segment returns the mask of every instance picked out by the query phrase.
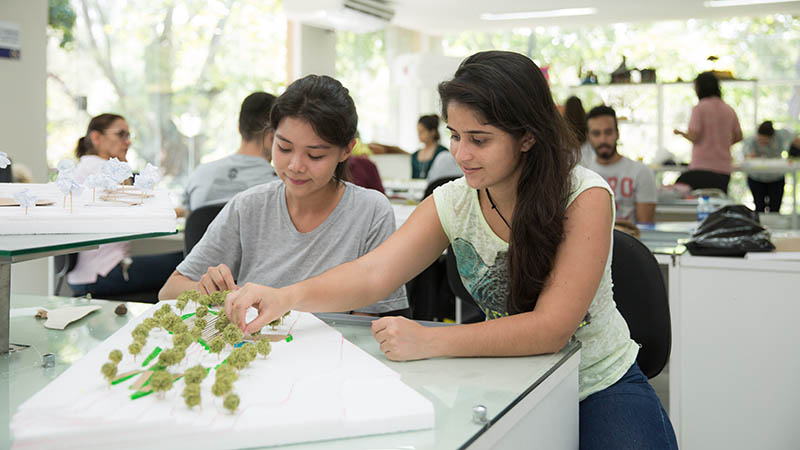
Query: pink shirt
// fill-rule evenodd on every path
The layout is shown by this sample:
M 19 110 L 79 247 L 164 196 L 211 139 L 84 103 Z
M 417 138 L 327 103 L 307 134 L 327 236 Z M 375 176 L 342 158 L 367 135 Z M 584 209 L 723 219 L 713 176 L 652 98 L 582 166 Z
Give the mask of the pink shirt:
M 74 285 L 85 284 L 92 284 L 96 282 L 98 275 L 105 277 L 119 262 L 129 255 L 130 243 L 125 242 L 101 245 L 98 249 L 80 252 L 75 268 L 67 274 L 67 282 Z M 86 155 L 81 157 L 75 171 L 76 182 L 83 183 L 89 175 L 98 171 L 105 159 L 94 155 Z
M 697 139 L 693 144 L 691 162 L 688 168 L 693 169 L 707 170 L 720 173 L 730 174 L 732 166 L 730 148 L 732 144 L 742 139 L 742 131 L 735 111 L 718 97 L 707 97 L 700 100 L 698 104 L 693 108 L 688 128 L 689 133 L 697 135 Z

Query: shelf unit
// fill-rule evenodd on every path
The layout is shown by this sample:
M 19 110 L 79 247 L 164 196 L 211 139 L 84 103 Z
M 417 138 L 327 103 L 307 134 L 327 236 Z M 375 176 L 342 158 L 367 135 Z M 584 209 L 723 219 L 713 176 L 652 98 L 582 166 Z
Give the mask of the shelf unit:
M 634 159 L 641 159 L 648 163 L 660 162 L 671 154 L 678 159 L 688 161 L 691 151 L 691 143 L 671 133 L 673 128 L 686 129 L 692 107 L 698 103 L 692 82 L 671 82 L 667 83 L 646 83 L 587 85 L 571 86 L 568 93 L 581 99 L 587 112 L 594 106 L 604 104 L 614 107 L 619 117 L 621 153 Z M 794 101 L 800 111 L 800 79 L 789 80 L 721 80 L 723 98 L 737 113 L 745 136 L 752 135 L 762 120 L 773 120 L 778 128 L 791 128 L 800 133 L 800 121 L 797 116 L 790 118 L 788 113 Z M 739 150 L 737 145 L 734 149 L 734 158 L 737 159 Z

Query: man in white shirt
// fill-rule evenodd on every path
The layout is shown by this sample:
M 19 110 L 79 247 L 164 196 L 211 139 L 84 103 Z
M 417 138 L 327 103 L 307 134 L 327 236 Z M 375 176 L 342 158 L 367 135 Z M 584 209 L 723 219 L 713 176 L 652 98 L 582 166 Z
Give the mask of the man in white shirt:
M 615 194 L 616 212 L 616 218 L 636 223 L 654 223 L 655 209 L 657 198 L 655 178 L 652 171 L 642 163 L 625 157 L 617 152 L 617 144 L 619 133 L 615 111 L 610 107 L 604 105 L 593 108 L 587 115 L 587 138 L 595 153 L 595 158 L 588 162 L 587 167 L 604 177 Z

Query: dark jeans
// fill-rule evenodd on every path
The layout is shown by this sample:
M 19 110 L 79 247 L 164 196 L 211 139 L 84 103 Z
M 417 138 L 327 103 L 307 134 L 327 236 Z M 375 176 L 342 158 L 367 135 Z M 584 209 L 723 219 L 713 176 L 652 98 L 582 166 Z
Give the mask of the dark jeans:
M 676 182 L 677 183 L 681 183 L 688 184 L 692 190 L 707 188 L 717 188 L 728 194 L 728 186 L 730 179 L 730 174 L 726 174 L 705 170 L 697 170 L 693 169 L 687 171 L 680 175 Z
M 609 449 L 622 450 L 677 449 L 677 442 L 672 425 L 658 397 L 635 362 L 622 378 L 611 386 L 584 399 L 579 405 L 580 450 L 594 450 Z
M 128 268 L 128 281 L 124 278 L 121 263 L 114 267 L 105 277 L 99 276 L 94 284 L 69 285 L 75 296 L 82 296 L 91 293 L 92 297 L 99 298 L 145 292 L 153 292 L 152 301 L 156 303 L 158 292 L 183 258 L 182 252 L 166 254 L 141 256 L 132 257 L 133 262 Z
M 779 212 L 783 196 L 785 180 L 783 179 L 772 182 L 760 182 L 748 177 L 747 182 L 753 196 L 756 209 L 757 212 L 765 212 L 766 208 L 766 198 L 768 198 L 769 212 Z

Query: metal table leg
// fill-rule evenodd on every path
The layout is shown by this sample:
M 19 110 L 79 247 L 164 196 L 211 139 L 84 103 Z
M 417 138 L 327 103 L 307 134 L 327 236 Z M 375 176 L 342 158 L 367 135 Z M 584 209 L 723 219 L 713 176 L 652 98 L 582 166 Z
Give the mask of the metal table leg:
M 10 263 L 0 263 L 0 354 L 5 354 L 9 352 L 9 336 L 10 332 L 9 325 L 11 283 L 11 278 Z

